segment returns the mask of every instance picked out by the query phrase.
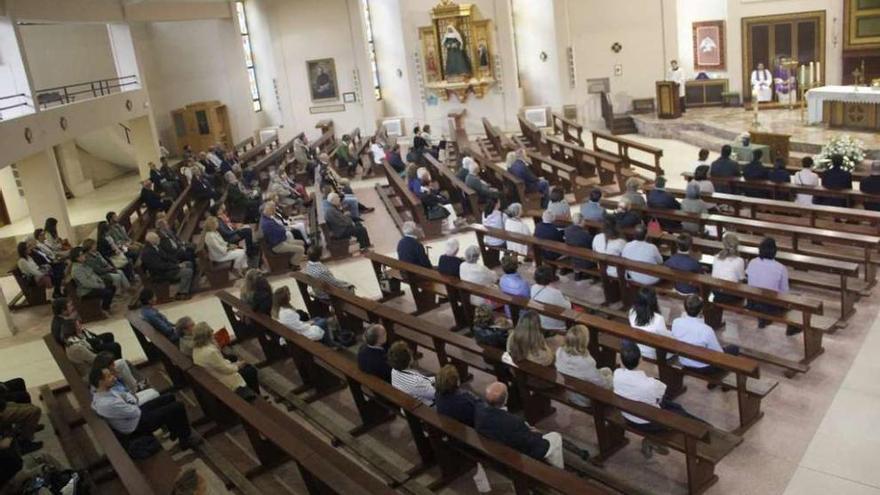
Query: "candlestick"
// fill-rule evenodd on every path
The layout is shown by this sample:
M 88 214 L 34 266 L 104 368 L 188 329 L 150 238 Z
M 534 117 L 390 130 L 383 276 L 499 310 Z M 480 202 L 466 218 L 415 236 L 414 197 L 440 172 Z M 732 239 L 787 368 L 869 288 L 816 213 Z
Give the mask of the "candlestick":
M 805 65 L 801 65 L 799 69 L 799 84 L 802 85 L 806 84 L 806 67 Z
M 816 82 L 817 80 L 817 85 L 821 85 L 822 77 L 821 66 L 821 62 L 817 60 L 816 69 L 817 75 Z

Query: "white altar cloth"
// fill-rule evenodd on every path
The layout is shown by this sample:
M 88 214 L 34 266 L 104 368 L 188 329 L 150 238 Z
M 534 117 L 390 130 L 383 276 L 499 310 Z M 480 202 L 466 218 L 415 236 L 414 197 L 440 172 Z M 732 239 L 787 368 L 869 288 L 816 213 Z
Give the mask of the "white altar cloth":
M 808 123 L 813 124 L 823 122 L 823 103 L 826 101 L 836 101 L 854 103 L 871 103 L 880 104 L 880 90 L 873 89 L 868 87 L 859 87 L 857 92 L 853 86 L 824 86 L 809 90 L 806 95 L 807 105 Z

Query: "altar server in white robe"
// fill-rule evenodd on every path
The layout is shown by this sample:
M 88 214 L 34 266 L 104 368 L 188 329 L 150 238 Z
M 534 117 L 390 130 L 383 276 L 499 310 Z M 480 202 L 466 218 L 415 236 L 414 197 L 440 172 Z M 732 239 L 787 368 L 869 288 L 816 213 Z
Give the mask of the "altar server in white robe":
M 666 80 L 675 82 L 679 84 L 679 95 L 680 105 L 682 113 L 686 112 L 685 103 L 685 83 L 686 79 L 684 71 L 678 64 L 677 60 L 672 60 L 670 63 L 670 68 L 667 72 L 666 76 Z
M 773 82 L 773 78 L 771 72 L 765 68 L 764 63 L 759 63 L 756 70 L 752 70 L 751 77 L 752 93 L 757 95 L 758 102 L 768 102 L 772 100 L 772 91 L 771 86 Z

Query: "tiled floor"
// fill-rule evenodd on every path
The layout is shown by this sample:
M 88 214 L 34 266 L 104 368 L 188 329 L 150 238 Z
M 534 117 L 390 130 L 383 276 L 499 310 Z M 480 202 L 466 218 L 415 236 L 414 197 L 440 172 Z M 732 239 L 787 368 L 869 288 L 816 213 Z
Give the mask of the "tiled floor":
M 880 386 L 876 380 L 880 366 L 874 358 L 880 353 L 880 337 L 874 321 L 880 307 L 875 297 L 865 297 L 857 304 L 858 312 L 846 328 L 825 337 L 825 354 L 817 358 L 808 374 L 789 379 L 770 367 L 762 367 L 762 377 L 781 382 L 762 405 L 766 415 L 745 434 L 744 443 L 718 465 L 719 482 L 708 491 L 713 494 L 880 494 L 880 471 L 875 458 L 880 446 Z M 0 342 L 0 377 L 23 376 L 32 388 L 62 378 L 40 339 L 48 331 L 49 309 L 44 307 L 14 313 L 14 318 L 21 330 L 18 336 Z M 633 442 L 610 460 L 606 468 L 613 475 L 622 476 L 656 493 L 682 493 L 685 476 L 682 456 L 674 454 L 645 461 L 638 453 L 638 442 Z M 691 412 L 726 430 L 736 427 L 736 398 L 733 393 L 709 392 L 698 382 L 692 382 L 687 393 L 678 400 Z M 728 315 L 728 326 L 721 336 L 725 341 L 747 340 L 771 351 L 799 353 L 801 342 L 799 338 L 785 339 L 780 328 L 772 327 L 760 334 L 755 328 L 755 321 Z M 373 192 L 373 180 L 357 183 L 358 194 L 367 204 L 378 208 L 365 219 L 378 253 L 393 254 L 399 234 Z M 664 149 L 663 165 L 674 187 L 684 186 L 679 172 L 692 169 L 698 148 L 675 141 L 629 136 Z M 228 325 L 214 296 L 205 293 L 188 302 L 165 305 L 162 309 L 172 320 L 185 314 L 211 323 L 215 328 Z M 355 284 L 359 295 L 376 298 L 379 293 L 370 264 L 358 255 L 331 265 L 336 275 Z M 582 422 L 584 417 L 561 406 L 557 414 L 539 425 L 543 428 L 557 429 L 590 448 L 596 447 L 592 427 Z M 113 331 L 130 359 L 139 359 L 141 352 L 125 320 L 123 304 L 118 305 L 111 320 L 89 325 L 93 331 Z M 566 282 L 566 289 L 588 299 L 600 291 L 586 282 Z M 443 250 L 445 238 L 429 242 L 431 258 L 436 261 Z M 455 493 L 475 493 L 467 476 L 453 486 Z M 661 310 L 672 319 L 680 310 L 678 303 L 664 301 Z M 457 234 L 463 249 L 476 241 L 471 233 Z M 393 438 L 408 435 L 399 425 L 389 427 L 386 434 Z M 834 299 L 826 294 L 799 290 L 798 294 Z M 430 319 L 445 322 L 450 316 L 431 314 Z M 273 281 L 273 285 L 292 283 L 281 276 Z M 484 376 L 473 383 L 477 391 L 485 380 Z M 299 304 L 298 290 L 293 290 L 295 304 Z M 422 364 L 430 368 L 435 364 L 429 359 Z M 829 311 L 837 310 L 829 300 Z M 2 284 L 8 298 L 7 282 Z

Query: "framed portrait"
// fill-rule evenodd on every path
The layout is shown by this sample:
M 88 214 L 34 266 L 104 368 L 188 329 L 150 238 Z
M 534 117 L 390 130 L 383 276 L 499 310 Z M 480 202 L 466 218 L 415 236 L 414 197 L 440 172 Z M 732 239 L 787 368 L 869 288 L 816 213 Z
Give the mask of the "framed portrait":
M 694 71 L 722 71 L 726 70 L 725 47 L 725 25 L 723 20 L 711 21 L 696 22 L 692 24 L 693 38 Z
M 312 101 L 319 102 L 338 101 L 339 97 L 339 90 L 334 58 L 310 60 L 306 62 L 309 87 Z
M 493 48 L 491 44 L 492 37 L 491 36 L 490 24 L 488 20 L 471 21 L 472 32 L 474 37 L 473 50 L 473 57 L 476 73 L 482 78 L 493 77 L 492 57 L 493 59 Z

